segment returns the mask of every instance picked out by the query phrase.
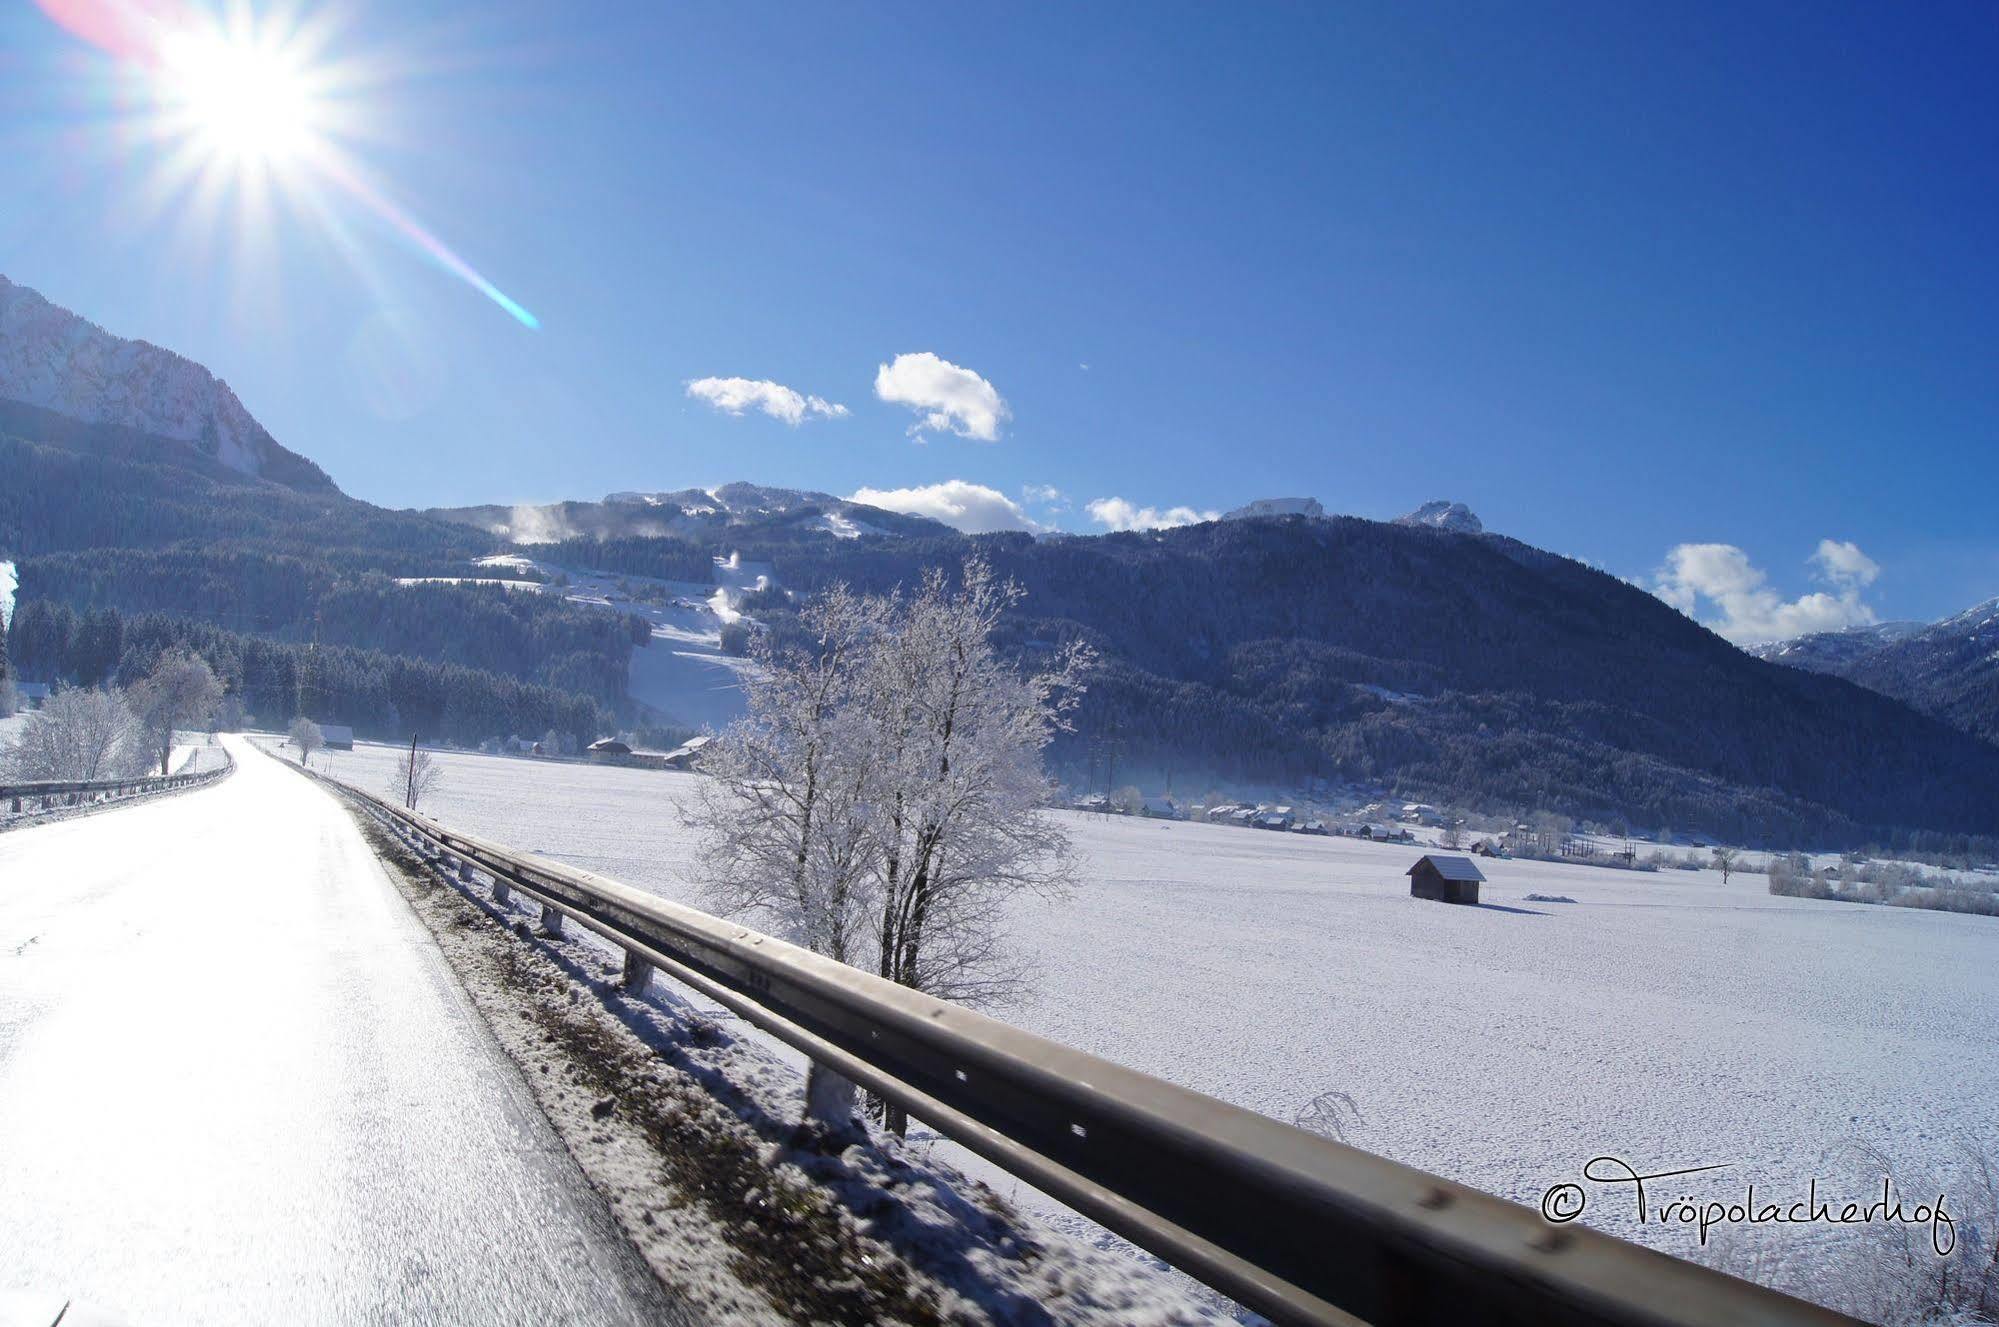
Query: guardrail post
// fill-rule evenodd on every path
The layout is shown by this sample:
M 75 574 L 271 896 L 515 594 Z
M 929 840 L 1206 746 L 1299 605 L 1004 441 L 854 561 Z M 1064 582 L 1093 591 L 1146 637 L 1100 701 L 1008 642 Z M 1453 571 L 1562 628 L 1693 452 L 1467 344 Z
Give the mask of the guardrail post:
M 497 874 L 493 876 L 492 895 L 494 902 L 498 905 L 504 907 L 510 903 L 511 897 L 511 890 L 506 880 Z
M 856 1132 L 855 1109 L 857 1089 L 852 1081 L 815 1061 L 809 1065 L 806 1083 L 803 1124 L 808 1128 L 836 1136 Z
M 461 858 L 457 864 L 457 878 L 460 883 L 471 884 L 474 879 L 473 869 L 469 862 Z
M 541 926 L 545 934 L 559 938 L 563 933 L 564 914 L 551 904 L 544 904 L 542 909 Z
M 652 964 L 635 951 L 627 949 L 624 955 L 622 986 L 627 993 L 641 993 L 646 989 L 655 970 Z

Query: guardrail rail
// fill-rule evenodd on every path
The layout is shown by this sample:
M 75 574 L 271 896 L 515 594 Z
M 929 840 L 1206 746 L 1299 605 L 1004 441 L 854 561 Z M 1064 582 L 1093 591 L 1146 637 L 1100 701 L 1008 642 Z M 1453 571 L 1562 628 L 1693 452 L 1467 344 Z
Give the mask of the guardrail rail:
M 1622 1324 L 1667 1327 L 1854 1324 L 1855 1319 L 1579 1225 L 1551 1225 L 1537 1212 L 1082 1052 L 741 926 L 605 878 L 460 832 L 308 768 L 307 775 L 362 806 L 467 884 L 484 872 L 499 903 L 515 891 L 540 904 L 551 930 L 570 918 L 624 950 L 626 986 L 640 989 L 656 969 L 701 992 L 824 1066 L 900 1105 L 944 1134 L 1234 1300 L 1281 1324 Z
M 12 814 L 26 814 L 64 807 L 72 807 L 119 800 L 202 785 L 220 779 L 234 768 L 232 757 L 222 768 L 194 773 L 92 781 L 39 781 L 0 785 L 0 804 Z

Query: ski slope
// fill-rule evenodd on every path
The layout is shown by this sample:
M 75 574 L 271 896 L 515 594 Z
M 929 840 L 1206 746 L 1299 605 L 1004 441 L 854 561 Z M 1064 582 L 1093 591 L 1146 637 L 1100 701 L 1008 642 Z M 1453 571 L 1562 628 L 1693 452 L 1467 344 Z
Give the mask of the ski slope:
M 1402 873 L 1423 849 L 1214 826 L 1058 813 L 1077 841 L 1082 882 L 1069 900 L 1026 900 L 1013 912 L 1013 951 L 1036 965 L 1036 982 L 1002 1015 L 1024 1027 L 1286 1120 L 1324 1091 L 1348 1093 L 1360 1113 L 1347 1138 L 1358 1146 L 1528 1204 L 1605 1152 L 1657 1170 L 1721 1162 L 1715 1193 L 1798 1189 L 1814 1176 L 1863 1194 L 1869 1182 L 1850 1150 L 1861 1142 L 1883 1148 L 1906 1179 L 1943 1172 L 1959 1141 L 1999 1138 L 1999 919 L 1771 896 L 1761 876 L 1704 871 L 1632 872 L 1556 863 L 1493 861 L 1478 909 L 1412 900 Z M 444 777 L 426 810 L 455 826 L 699 905 L 694 850 L 677 812 L 705 783 L 694 775 L 444 753 Z M 1685 1254 L 1693 1239 L 1680 1228 L 1640 1228 L 1628 1207 L 1604 1194 L 1585 1219 L 1613 1232 Z M 365 744 L 328 762 L 335 775 L 375 789 L 387 783 L 395 752 Z M 1758 1231 L 1758 1239 L 1811 1244 L 1821 1231 Z
M 72 1299 L 104 1315 L 89 1322 L 176 1323 L 691 1322 L 662 1292 L 544 1118 L 345 812 L 332 797 L 233 738 L 234 775 L 198 792 L 0 835 L 0 1177 L 0 1321 L 49 1320 Z

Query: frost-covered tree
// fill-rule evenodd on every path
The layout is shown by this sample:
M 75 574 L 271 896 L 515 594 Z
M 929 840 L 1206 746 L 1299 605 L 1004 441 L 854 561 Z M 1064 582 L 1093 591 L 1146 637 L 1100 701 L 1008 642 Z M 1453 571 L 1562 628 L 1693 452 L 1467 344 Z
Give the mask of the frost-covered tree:
M 389 784 L 389 794 L 403 801 L 407 809 L 415 810 L 425 795 L 434 789 L 442 776 L 442 768 L 429 750 L 409 749 L 400 754 Z
M 65 687 L 50 697 L 40 708 L 30 713 L 6 762 L 9 776 L 26 781 L 88 781 L 129 777 L 144 771 L 149 744 L 122 696 L 114 691 Z
M 299 763 L 303 766 L 309 765 L 310 755 L 324 746 L 324 737 L 318 725 L 308 718 L 301 716 L 293 720 L 288 730 L 288 740 L 298 754 Z
M 209 664 L 199 656 L 180 648 L 163 654 L 147 677 L 128 692 L 129 703 L 159 755 L 159 773 L 168 774 L 175 731 L 205 727 L 211 720 L 224 690 Z
M 1736 865 L 1738 854 L 1734 848 L 1718 846 L 1712 849 L 1712 864 L 1721 874 L 1724 885 L 1728 883 Z
M 716 776 L 711 793 L 690 816 L 705 845 L 700 859 L 711 901 L 724 911 L 757 916 L 800 943 L 913 988 L 949 998 L 988 1002 L 1009 992 L 1018 977 L 1002 953 L 1004 905 L 1019 890 L 1061 890 L 1071 879 L 1070 843 L 1058 823 L 1040 812 L 1054 792 L 1041 763 L 1045 746 L 1067 722 L 1091 658 L 1081 645 L 1058 651 L 1042 671 L 1028 675 L 1000 657 L 992 643 L 993 630 L 1021 593 L 973 558 L 955 581 L 932 572 L 914 593 L 858 597 L 836 587 L 805 608 L 803 644 L 780 648 L 759 635 L 747 715 L 712 744 L 704 768 Z M 891 1107 L 883 1119 L 899 1133 L 907 1119 Z
M 809 605 L 800 618 L 807 643 L 779 649 L 760 636 L 756 669 L 745 676 L 746 713 L 704 751 L 703 769 L 713 780 L 689 816 L 704 845 L 699 859 L 709 900 L 721 911 L 753 917 L 785 937 L 845 963 L 860 961 L 868 914 L 860 900 L 879 853 L 876 802 L 881 785 L 867 755 L 866 650 L 888 626 L 884 600 L 858 598 L 837 586 Z

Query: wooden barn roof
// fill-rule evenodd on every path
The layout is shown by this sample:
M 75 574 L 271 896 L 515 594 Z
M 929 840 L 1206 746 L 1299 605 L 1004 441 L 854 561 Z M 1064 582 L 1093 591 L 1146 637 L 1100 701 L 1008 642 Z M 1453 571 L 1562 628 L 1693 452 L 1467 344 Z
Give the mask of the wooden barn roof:
M 1485 878 L 1472 860 L 1466 856 L 1431 854 L 1423 857 L 1404 874 L 1413 875 L 1427 861 L 1443 879 L 1454 881 L 1482 882 Z

